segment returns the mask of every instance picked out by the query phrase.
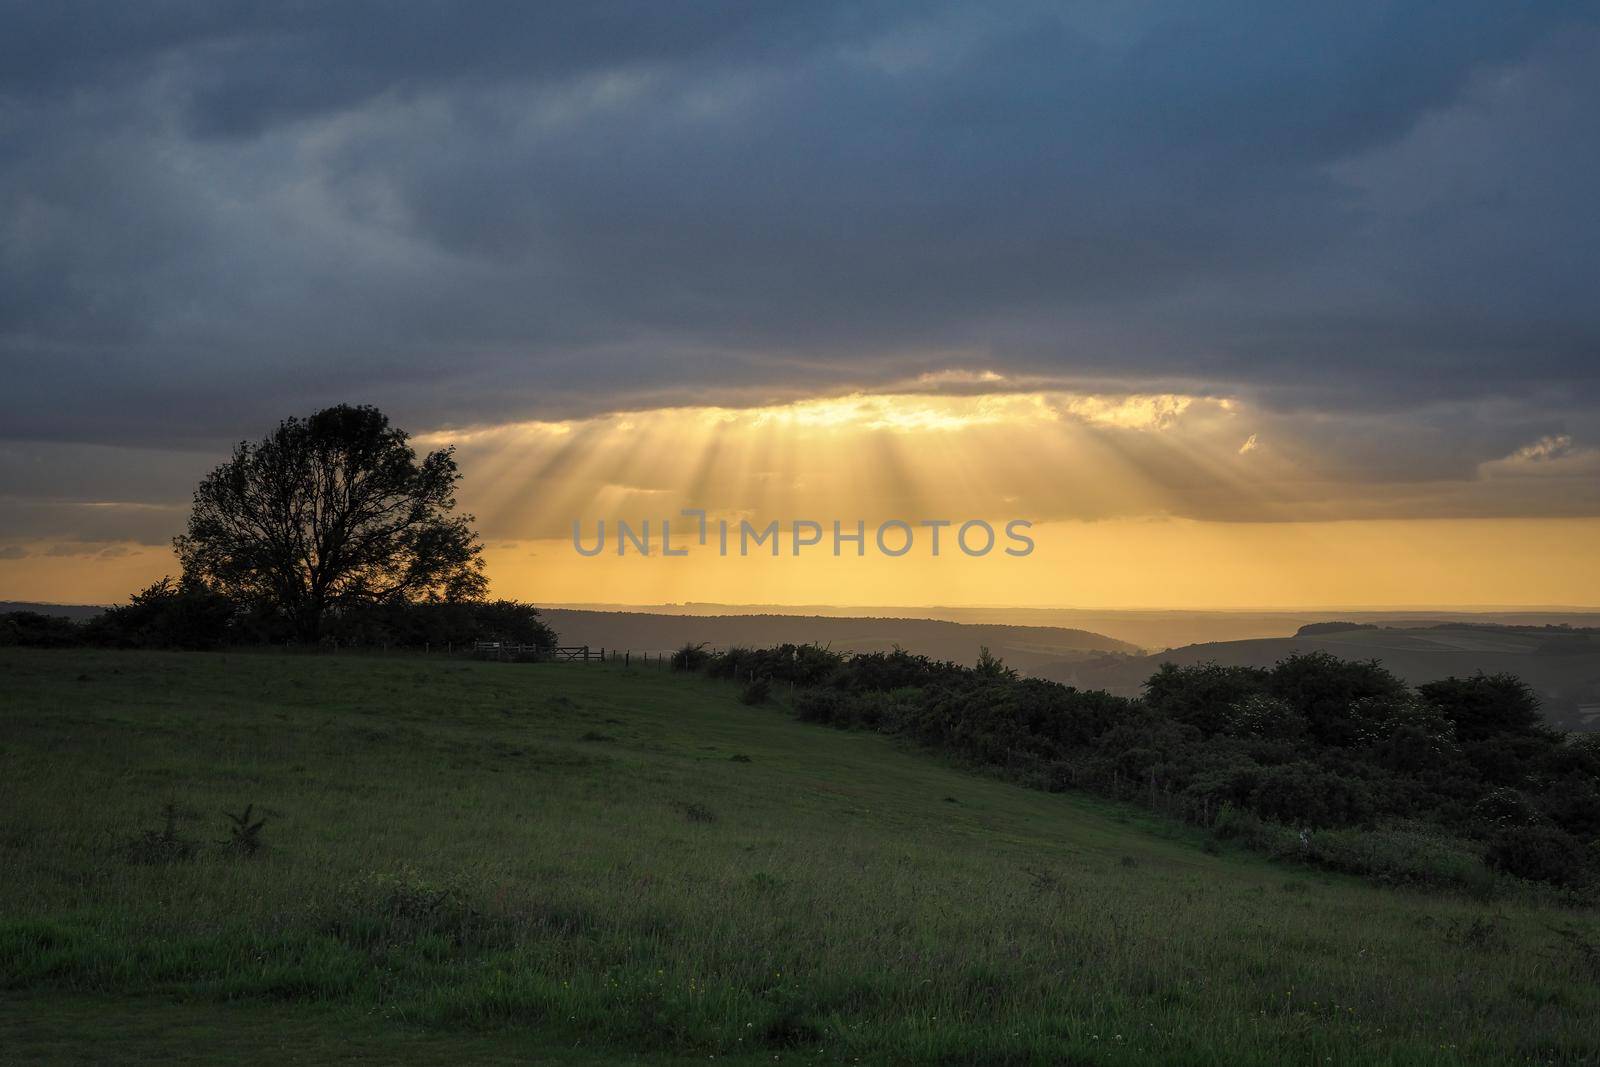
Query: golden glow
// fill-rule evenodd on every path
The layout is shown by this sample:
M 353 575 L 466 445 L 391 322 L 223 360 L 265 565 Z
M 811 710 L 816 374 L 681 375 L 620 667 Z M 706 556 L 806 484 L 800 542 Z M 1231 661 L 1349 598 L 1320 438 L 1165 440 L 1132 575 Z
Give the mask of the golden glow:
M 1600 519 L 1440 520 L 1249 524 L 1167 519 L 1047 523 L 1032 530 L 1038 549 L 1025 559 L 906 556 L 900 559 L 821 555 L 716 558 L 694 547 L 687 558 L 577 557 L 568 539 L 490 541 L 485 553 L 493 594 L 549 603 L 645 604 L 694 601 L 722 603 L 1137 608 L 1559 606 L 1600 607 Z M 176 567 L 169 551 L 150 546 L 107 557 L 40 556 L 0 562 L 0 587 L 8 599 L 72 603 L 112 603 Z
M 1276 469 L 1271 457 L 1253 454 L 1248 469 L 1238 461 L 1238 447 L 1247 432 L 1231 404 L 1214 398 L 1162 395 L 1099 396 L 1038 392 L 943 395 L 932 393 L 854 394 L 744 409 L 708 406 L 625 412 L 566 422 L 535 422 L 430 434 L 418 439 L 423 448 L 454 444 L 466 478 L 461 495 L 491 538 L 536 539 L 568 536 L 573 520 L 660 518 L 693 507 L 724 516 L 877 522 L 885 518 L 1100 518 L 1185 513 L 1190 506 L 1180 497 L 1208 496 L 1220 502 L 1266 498 L 1252 483 Z
M 1600 606 L 1600 519 L 1358 521 L 1331 523 L 1233 523 L 1136 519 L 1046 523 L 1031 530 L 1038 547 L 1031 557 L 1016 559 L 997 554 L 976 560 L 945 552 L 937 560 L 915 553 L 896 559 L 815 554 L 768 556 L 718 558 L 693 548 L 686 559 L 619 557 L 610 551 L 592 559 L 577 558 L 568 540 L 502 543 L 489 549 L 489 567 L 499 593 L 552 603 L 652 604 L 691 601 L 723 603 L 1210 609 L 1214 608 Z
M 1548 498 L 1553 480 L 1594 477 L 1600 458 L 1563 437 L 1542 438 L 1455 481 L 1364 480 L 1341 470 L 1286 423 L 1232 398 L 1177 394 L 1095 394 L 1023 387 L 988 371 L 963 369 L 928 375 L 890 394 L 859 392 L 758 407 L 699 406 L 627 411 L 571 420 L 522 422 L 419 434 L 419 448 L 454 445 L 462 472 L 461 505 L 477 517 L 495 594 L 540 601 L 642 603 L 689 600 L 750 603 L 1148 607 L 1600 605 L 1599 519 L 1459 516 L 1519 513 L 1502 505 Z M 724 558 L 700 549 L 681 559 L 615 557 L 613 541 L 599 558 L 582 558 L 571 547 L 572 522 L 640 525 L 673 519 L 675 544 L 686 542 L 683 508 L 704 509 L 712 520 L 843 523 L 936 519 L 1032 520 L 1037 548 L 1030 557 L 969 559 L 951 550 L 932 560 L 920 547 L 903 558 L 832 556 L 830 542 L 795 556 Z M 40 544 L 0 559 L 0 592 L 11 598 L 103 602 L 116 599 L 174 567 L 164 548 Z

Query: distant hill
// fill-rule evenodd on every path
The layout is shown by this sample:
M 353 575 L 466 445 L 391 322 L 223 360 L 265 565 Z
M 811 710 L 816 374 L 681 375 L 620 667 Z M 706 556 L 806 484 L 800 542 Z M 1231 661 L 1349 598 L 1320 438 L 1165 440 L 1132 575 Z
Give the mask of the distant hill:
M 1293 637 L 1201 643 L 1142 657 L 1106 657 L 1042 668 L 1035 674 L 1087 688 L 1102 688 L 1125 695 L 1135 695 L 1144 681 L 1165 661 L 1185 665 L 1214 661 L 1226 665 L 1267 667 L 1296 652 L 1322 651 L 1346 659 L 1375 659 L 1413 685 L 1453 675 L 1466 676 L 1480 670 L 1489 673 L 1508 672 L 1519 676 L 1538 693 L 1550 722 L 1567 730 L 1600 731 L 1600 629 L 1545 625 L 1507 626 L 1450 622 L 1401 628 L 1345 625 L 1334 630 L 1312 625 Z
M 1110 654 L 1138 654 L 1138 646 L 1090 631 L 1055 627 L 964 624 L 923 618 L 846 618 L 798 615 L 686 615 L 564 609 L 545 609 L 541 612 L 558 633 L 562 644 L 652 653 L 672 650 L 690 642 L 720 648 L 735 646 L 766 647 L 786 643 L 819 643 L 840 650 L 863 652 L 886 651 L 897 646 L 935 658 L 973 664 L 982 646 L 1024 672 L 1037 673 L 1040 668 Z
M 76 620 L 87 619 L 99 614 L 105 610 L 104 606 L 94 605 L 69 605 L 46 603 L 0 601 L 0 614 L 15 612 L 28 611 L 50 616 L 64 617 Z
M 681 616 L 739 616 L 772 615 L 848 618 L 921 618 L 968 624 L 1076 629 L 1108 636 L 1152 652 L 1204 642 L 1293 636 L 1299 627 L 1335 619 L 1355 624 L 1411 627 L 1447 622 L 1589 626 L 1600 625 L 1600 611 L 1569 608 L 1436 609 L 1424 610 L 1361 610 L 1320 608 L 1199 610 L 912 606 L 726 604 L 705 602 L 634 605 L 571 603 L 551 607 L 598 611 Z

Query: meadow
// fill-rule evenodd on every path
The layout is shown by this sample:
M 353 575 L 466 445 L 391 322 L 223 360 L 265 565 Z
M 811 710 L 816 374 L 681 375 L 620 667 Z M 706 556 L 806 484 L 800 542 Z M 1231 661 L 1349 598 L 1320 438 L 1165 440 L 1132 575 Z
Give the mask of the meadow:
M 1277 1064 L 1591 1063 L 1600 1060 L 1600 919 L 1529 891 L 1481 897 L 1385 888 L 1252 855 L 1140 811 L 1076 795 L 1038 792 L 970 772 L 877 735 L 799 723 L 781 705 L 746 707 L 732 683 L 617 664 L 506 664 L 413 656 L 5 650 L 0 665 L 0 1062 L 215 1061 L 613 1062 L 624 1061 Z M 248 804 L 259 832 L 234 826 Z

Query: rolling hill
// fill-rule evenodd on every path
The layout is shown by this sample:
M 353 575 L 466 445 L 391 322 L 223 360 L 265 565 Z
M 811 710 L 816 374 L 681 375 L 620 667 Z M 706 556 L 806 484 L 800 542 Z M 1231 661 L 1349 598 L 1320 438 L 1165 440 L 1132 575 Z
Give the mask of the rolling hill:
M 779 707 L 741 705 L 734 685 L 613 664 L 518 665 L 414 656 L 0 650 L 0 807 L 0 1058 L 21 1062 L 706 1062 L 873 1062 L 1275 1065 L 1286 1063 L 1585 1063 L 1600 1057 L 1594 916 L 1517 897 L 1487 901 L 1395 891 L 1256 858 L 1133 810 L 1077 796 L 1026 790 L 905 751 L 881 736 L 803 725 Z M 241 847 L 230 819 L 247 805 L 264 823 L 257 850 Z
M 1291 636 L 1303 625 L 1333 618 L 1400 627 L 1415 627 L 1441 622 L 1513 625 L 1567 625 L 1577 627 L 1600 625 L 1600 611 L 1566 608 L 1429 609 L 1425 610 L 1356 610 L 1341 608 L 1175 610 L 1171 609 L 1104 609 L 1016 607 L 722 604 L 699 601 L 652 605 L 561 604 L 550 607 L 595 611 L 678 616 L 742 616 L 775 615 L 841 618 L 903 618 L 940 620 L 962 624 L 1058 628 L 1093 632 L 1154 652 L 1197 643 Z
M 72 605 L 49 603 L 0 601 L 0 614 L 15 612 L 32 612 L 49 616 L 64 617 L 79 622 L 93 617 L 105 610 L 103 606 L 95 605 Z
M 719 615 L 687 615 L 552 608 L 541 611 L 565 644 L 654 653 L 700 643 L 717 648 L 819 643 L 841 651 L 867 652 L 886 651 L 898 646 L 933 658 L 973 664 L 983 646 L 1023 671 L 1109 653 L 1135 654 L 1141 650 L 1136 645 L 1089 631 L 1057 627 L 968 624 L 925 618 L 868 618 L 771 614 Z

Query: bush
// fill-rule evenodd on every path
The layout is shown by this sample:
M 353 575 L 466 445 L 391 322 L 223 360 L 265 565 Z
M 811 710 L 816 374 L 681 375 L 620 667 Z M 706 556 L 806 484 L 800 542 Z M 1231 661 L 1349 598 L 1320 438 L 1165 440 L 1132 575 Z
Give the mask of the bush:
M 1540 813 L 1520 791 L 1510 788 L 1497 788 L 1484 795 L 1472 806 L 1472 819 L 1486 831 L 1495 832 L 1529 826 L 1541 821 Z
M 1600 785 L 1595 776 L 1577 771 L 1572 771 L 1548 785 L 1538 801 L 1542 812 L 1563 829 L 1584 839 L 1600 841 Z
M 1403 824 L 1363 830 L 1346 829 L 1317 831 L 1309 835 L 1303 859 L 1327 869 L 1363 875 L 1388 883 L 1444 887 L 1467 891 L 1475 895 L 1488 895 L 1493 878 L 1475 849 L 1459 839 L 1424 824 Z
M 133 595 L 127 604 L 112 607 L 80 625 L 67 618 L 28 611 L 0 614 L 0 644 L 50 648 L 89 645 L 112 648 L 209 650 L 236 645 L 280 643 L 291 638 L 293 632 L 281 615 L 266 607 L 241 605 L 201 582 L 167 576 Z M 389 602 L 346 606 L 328 617 L 324 630 L 327 641 L 340 646 L 418 648 L 466 647 L 479 640 L 495 640 L 547 650 L 554 648 L 558 638 L 533 605 L 510 600 L 483 601 Z
M 1485 858 L 1490 866 L 1520 878 L 1566 885 L 1575 884 L 1582 879 L 1589 858 L 1581 840 L 1554 827 L 1534 825 L 1499 831 L 1491 840 Z
M 529 646 L 546 652 L 556 646 L 557 637 L 533 605 L 504 599 L 492 601 L 442 601 L 420 602 L 395 601 L 346 607 L 328 619 L 323 627 L 327 638 L 338 645 L 351 646 L 443 649 L 450 646 L 463 647 L 482 640 Z
M 1358 713 L 1364 704 L 1395 705 L 1409 700 L 1409 692 L 1401 681 L 1375 661 L 1344 661 L 1322 651 L 1290 656 L 1276 665 L 1268 674 L 1266 691 L 1294 708 L 1306 721 L 1310 734 L 1319 744 L 1330 747 L 1350 746 L 1364 741 L 1362 727 L 1372 712 Z
M 48 615 L 32 611 L 17 611 L 0 615 L 0 646 L 16 646 L 46 648 L 74 647 L 84 642 L 83 627 L 65 617 Z
M 686 644 L 672 654 L 670 662 L 671 668 L 678 671 L 688 671 L 699 670 L 706 666 L 712 659 L 712 654 L 706 650 L 704 643 L 698 644 Z
M 799 691 L 796 695 L 794 705 L 796 715 L 801 721 L 824 724 L 846 725 L 846 708 L 849 698 L 838 690 L 813 688 Z
M 128 604 L 110 608 L 92 619 L 85 626 L 85 640 L 93 644 L 118 648 L 173 648 L 193 650 L 211 650 L 227 644 L 233 636 L 233 621 L 239 610 L 232 600 L 200 582 L 189 580 L 175 580 L 168 575 L 132 596 Z
M 1481 671 L 1469 679 L 1447 678 L 1418 686 L 1418 692 L 1423 699 L 1436 708 L 1453 724 L 1456 736 L 1464 744 L 1487 741 L 1507 735 L 1527 735 L 1545 732 L 1538 699 L 1527 685 L 1514 676 L 1507 674 L 1485 675 Z
M 769 679 L 762 677 L 754 680 L 745 687 L 740 697 L 741 702 L 747 705 L 757 705 L 766 703 L 770 696 L 771 684 Z
M 1251 807 L 1264 817 L 1297 826 L 1324 827 L 1349 825 L 1370 817 L 1374 807 L 1361 782 L 1322 769 L 1313 764 L 1300 762 L 1266 770 L 1250 797 Z
M 180 814 L 175 804 L 169 803 L 163 806 L 163 827 L 158 830 L 144 830 L 128 841 L 124 849 L 128 863 L 138 865 L 161 865 L 186 861 L 194 858 L 199 851 L 199 842 L 180 833 L 177 828 Z
M 763 677 L 776 682 L 788 682 L 798 686 L 813 686 L 827 683 L 840 671 L 845 657 L 821 646 L 813 644 L 800 645 L 785 644 L 771 649 L 752 649 L 737 647 L 718 653 L 708 653 L 703 668 L 709 676 L 744 681 Z
M 1154 675 L 1144 683 L 1145 701 L 1149 707 L 1179 722 L 1195 726 L 1206 736 L 1221 732 L 1230 726 L 1237 707 L 1262 694 L 1268 675 L 1266 671 L 1249 667 L 1222 666 L 1213 662 L 1191 666 L 1163 663 Z
M 229 838 L 219 843 L 227 847 L 236 855 L 248 857 L 255 856 L 263 846 L 260 836 L 265 824 L 265 819 L 253 819 L 253 804 L 247 804 L 239 814 L 223 812 L 229 823 Z
M 1018 676 L 1017 669 L 1006 666 L 1002 659 L 991 654 L 990 649 L 986 646 L 981 646 L 979 657 L 974 669 L 975 673 L 981 677 L 990 679 L 1015 680 Z
M 1283 700 L 1260 693 L 1251 693 L 1227 710 L 1228 732 L 1238 735 L 1275 739 L 1295 739 L 1303 736 L 1307 728 L 1306 719 Z

